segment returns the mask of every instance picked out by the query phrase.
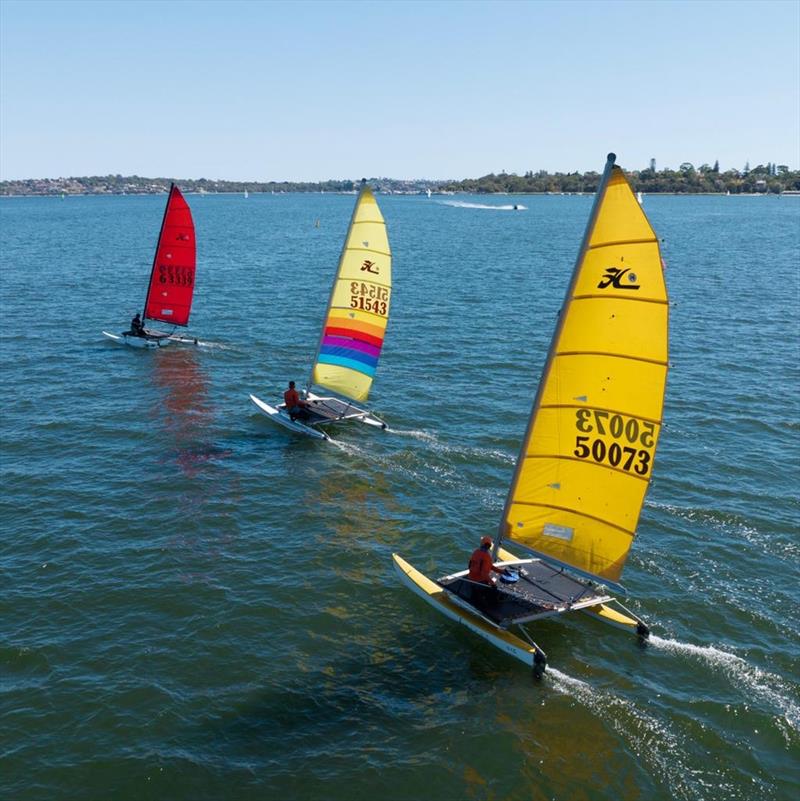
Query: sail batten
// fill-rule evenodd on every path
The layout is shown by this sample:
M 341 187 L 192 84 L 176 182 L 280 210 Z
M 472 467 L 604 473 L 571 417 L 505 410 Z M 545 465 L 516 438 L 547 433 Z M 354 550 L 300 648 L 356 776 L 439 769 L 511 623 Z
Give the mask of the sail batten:
M 598 580 L 614 584 L 619 580 L 633 540 L 650 479 L 661 423 L 668 362 L 668 301 L 658 240 L 622 171 L 609 156 L 551 345 L 501 520 L 498 541 L 509 541 Z
M 571 509 L 550 504 L 527 502 L 519 502 L 520 505 L 526 506 L 537 507 L 565 512 L 569 512 L 579 517 L 583 517 L 612 527 L 625 534 L 631 537 L 635 537 L 635 531 L 629 530 L 610 521 L 581 512 L 577 512 Z
M 593 250 L 620 245 L 644 244 L 651 243 L 657 243 L 658 239 L 655 237 L 651 238 L 639 239 L 622 240 L 596 243 L 588 246 L 587 250 Z
M 574 403 L 568 404 L 548 404 L 542 403 L 539 408 L 544 409 L 574 409 L 583 408 L 583 407 Z M 649 422 L 660 425 L 662 421 L 659 419 L 649 419 L 643 415 L 639 419 Z M 596 407 L 598 411 L 603 411 L 611 413 L 615 411 L 608 408 Z
M 526 460 L 537 459 L 557 459 L 567 461 L 581 462 L 577 457 L 553 453 L 544 453 L 542 454 L 529 454 L 524 457 Z M 608 465 L 606 469 L 618 472 L 624 475 L 628 476 L 629 474 L 617 467 L 609 467 Z M 649 483 L 649 477 L 630 475 L 630 478 L 644 481 Z M 517 502 L 526 505 L 536 505 L 519 501 Z
M 388 320 L 391 297 L 391 253 L 385 223 L 372 191 L 365 185 L 358 195 L 332 289 L 309 384 L 321 387 L 361 403 L 367 399 L 378 364 Z
M 668 305 L 668 301 L 655 299 L 639 298 L 616 298 L 617 301 L 623 302 L 626 300 L 641 303 L 651 303 L 663 305 Z M 605 296 L 602 295 L 594 294 L 588 294 L 584 295 L 577 295 L 573 297 L 573 301 L 601 298 Z
M 560 357 L 567 356 L 599 356 L 620 359 L 626 359 L 634 361 L 643 362 L 667 367 L 669 362 L 665 360 L 653 359 L 630 355 L 625 355 L 603 351 L 587 351 L 568 351 L 558 352 L 556 355 Z
M 143 317 L 180 326 L 188 325 L 195 285 L 196 253 L 195 229 L 190 209 L 177 185 L 171 184 L 157 245 L 146 297 Z

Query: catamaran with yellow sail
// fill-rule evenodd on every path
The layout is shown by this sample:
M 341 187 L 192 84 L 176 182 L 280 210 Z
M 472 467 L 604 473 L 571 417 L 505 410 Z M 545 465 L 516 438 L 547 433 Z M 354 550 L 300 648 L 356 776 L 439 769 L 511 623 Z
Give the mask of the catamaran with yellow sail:
M 275 422 L 295 432 L 316 438 L 330 439 L 322 427 L 342 421 L 351 420 L 386 429 L 386 423 L 361 406 L 368 398 L 378 363 L 388 321 L 392 291 L 391 254 L 385 222 L 371 189 L 362 181 L 338 266 L 309 380 L 303 398 L 306 404 L 304 417 L 291 416 L 283 403 L 273 407 L 251 393 L 250 398 L 259 410 Z M 335 394 L 317 394 L 315 388 Z
M 403 582 L 437 609 L 541 673 L 547 659 L 524 625 L 577 609 L 646 638 L 648 626 L 608 592 L 626 592 L 619 584 L 649 484 L 661 426 L 668 362 L 668 301 L 658 240 L 613 153 L 609 154 L 530 416 L 492 554 L 508 571 L 494 587 L 468 580 L 466 570 L 432 581 L 395 553 L 394 564 Z M 508 548 L 529 553 L 530 558 L 517 558 Z

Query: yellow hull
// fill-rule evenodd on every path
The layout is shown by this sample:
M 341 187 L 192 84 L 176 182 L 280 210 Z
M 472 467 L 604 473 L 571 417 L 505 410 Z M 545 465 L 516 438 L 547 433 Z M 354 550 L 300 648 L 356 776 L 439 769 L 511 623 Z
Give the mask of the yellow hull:
M 410 589 L 444 614 L 486 640 L 499 649 L 531 667 L 536 666 L 543 670 L 544 653 L 515 635 L 490 624 L 478 615 L 472 613 L 453 602 L 446 591 L 412 566 L 398 555 L 393 554 L 395 568 L 403 583 Z M 542 655 L 536 660 L 537 653 Z

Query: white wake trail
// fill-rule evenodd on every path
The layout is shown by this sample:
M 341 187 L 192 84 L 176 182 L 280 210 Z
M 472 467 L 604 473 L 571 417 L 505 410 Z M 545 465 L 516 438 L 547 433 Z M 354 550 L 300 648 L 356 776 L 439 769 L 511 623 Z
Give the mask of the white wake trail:
M 736 686 L 746 692 L 747 696 L 754 696 L 774 706 L 793 729 L 800 734 L 800 706 L 796 700 L 792 698 L 792 687 L 782 678 L 751 664 L 741 657 L 713 646 L 700 646 L 650 635 L 648 643 L 652 646 L 674 654 L 690 657 L 723 674 Z
M 462 201 L 438 201 L 443 205 L 459 208 L 463 208 L 502 211 L 527 210 L 527 207 L 521 204 L 506 204 L 502 205 L 490 204 L 481 204 Z
M 635 753 L 651 766 L 670 790 L 673 798 L 690 800 L 698 798 L 697 789 L 687 782 L 688 755 L 680 739 L 667 725 L 633 703 L 548 666 L 544 678 L 551 680 L 555 690 L 578 700 L 588 709 L 610 725 L 627 741 Z

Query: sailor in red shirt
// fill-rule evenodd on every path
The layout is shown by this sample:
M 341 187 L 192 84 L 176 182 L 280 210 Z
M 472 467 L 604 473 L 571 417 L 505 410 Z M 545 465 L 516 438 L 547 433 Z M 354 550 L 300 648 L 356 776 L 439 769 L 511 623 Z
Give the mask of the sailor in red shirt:
M 306 409 L 307 403 L 300 399 L 299 394 L 295 388 L 295 381 L 289 381 L 288 389 L 284 393 L 284 399 L 285 407 L 292 420 L 298 418 L 305 419 L 309 416 Z
M 489 553 L 493 544 L 491 537 L 485 535 L 481 540 L 480 547 L 474 551 L 470 558 L 469 565 L 469 572 L 467 578 L 470 580 L 494 586 L 494 582 L 491 576 L 492 571 L 499 573 L 506 572 L 504 568 L 495 566 Z

